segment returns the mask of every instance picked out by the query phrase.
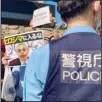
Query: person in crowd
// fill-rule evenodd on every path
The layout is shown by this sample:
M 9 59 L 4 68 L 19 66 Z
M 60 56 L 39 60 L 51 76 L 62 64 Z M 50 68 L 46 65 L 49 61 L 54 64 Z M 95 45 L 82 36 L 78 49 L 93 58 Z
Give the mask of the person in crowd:
M 96 29 L 97 33 L 101 36 L 102 39 L 102 34 L 101 25 L 101 21 L 99 21 L 99 22 Z
M 29 52 L 29 50 L 26 44 L 22 43 L 19 44 L 18 43 L 15 49 L 18 56 L 18 58 L 13 60 L 9 63 L 9 66 L 13 67 L 12 68 L 12 73 L 15 87 L 16 91 L 17 94 L 15 98 L 15 102 L 22 101 L 23 97 L 23 85 L 24 81 L 23 83 L 24 79 L 24 75 L 27 61 L 29 57 L 28 58 Z M 8 65 L 8 61 L 10 58 L 10 57 L 5 55 L 2 59 L 2 63 L 5 65 Z M 13 92 L 14 88 L 10 88 L 7 90 L 11 93 L 14 92 L 14 90 Z M 15 66 L 18 65 L 20 66 Z M 6 66 L 5 68 L 7 68 Z
M 5 56 L 5 47 L 4 42 L 5 41 L 1 40 L 1 58 Z M 1 69 L 1 79 L 2 81 L 0 82 L 3 82 L 4 74 L 4 70 L 5 72 L 4 68 L 4 64 L 2 62 Z
M 2 86 L 4 77 L 5 67 L 4 69 L 5 66 L 2 62 L 1 60 L 1 90 L 2 90 Z M 2 38 L 1 43 L 1 59 L 5 56 L 5 50 L 6 52 L 5 47 L 4 40 Z M 1 100 L 2 102 L 6 102 L 6 101 L 1 98 Z
M 99 27 L 97 32 L 101 37 L 102 39 L 102 34 L 101 27 Z
M 96 30 L 98 34 L 102 37 L 101 25 L 101 20 L 100 20 L 97 25 Z M 101 16 L 101 13 L 100 14 Z
M 24 84 L 23 101 L 98 101 L 96 102 L 101 101 L 101 39 L 100 37 L 95 30 L 96 28 L 97 23 L 100 19 L 99 13 L 100 15 L 101 9 L 100 1 L 90 0 L 59 0 L 58 5 L 58 11 L 60 14 L 63 21 L 67 23 L 68 27 L 62 38 L 58 40 L 54 41 L 52 41 L 44 46 L 40 48 L 34 50 L 34 51 L 30 57 L 26 68 L 24 80 Z

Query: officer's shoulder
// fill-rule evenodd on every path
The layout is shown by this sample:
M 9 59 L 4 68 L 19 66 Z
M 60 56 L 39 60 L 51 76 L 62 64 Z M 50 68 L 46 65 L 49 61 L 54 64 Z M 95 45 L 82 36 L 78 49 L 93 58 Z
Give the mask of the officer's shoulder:
M 61 43 L 66 42 L 66 39 L 68 42 L 68 39 L 73 40 L 73 38 L 77 37 L 78 36 L 83 37 L 88 36 L 86 37 L 91 37 L 91 39 L 93 39 L 94 41 L 94 39 L 99 42 L 101 41 L 101 37 L 97 34 L 91 34 L 87 33 L 86 35 L 86 31 L 84 35 L 84 32 L 82 35 L 81 32 L 76 32 L 76 34 L 74 33 L 75 34 L 71 34 L 73 33 L 65 35 L 59 39 L 52 41 L 49 43 L 52 44 L 57 45 Z

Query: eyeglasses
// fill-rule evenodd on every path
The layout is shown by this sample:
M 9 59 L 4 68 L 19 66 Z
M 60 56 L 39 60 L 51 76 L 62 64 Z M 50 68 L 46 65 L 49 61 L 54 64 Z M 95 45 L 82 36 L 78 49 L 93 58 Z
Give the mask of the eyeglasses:
M 24 52 L 28 49 L 25 48 L 21 48 L 23 49 L 18 49 L 17 52 L 19 53 L 23 51 Z
M 53 38 L 55 37 L 53 36 L 49 37 L 44 37 L 44 40 L 52 41 L 50 40 Z

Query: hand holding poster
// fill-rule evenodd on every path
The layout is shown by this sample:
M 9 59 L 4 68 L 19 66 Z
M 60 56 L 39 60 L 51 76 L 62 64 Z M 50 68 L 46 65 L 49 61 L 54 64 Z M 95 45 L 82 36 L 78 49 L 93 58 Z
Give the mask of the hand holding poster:
M 6 53 L 9 57 L 10 55 L 9 66 L 23 65 L 21 64 L 27 63 L 27 61 L 30 55 L 34 49 L 40 47 L 44 44 L 44 40 L 42 31 L 38 30 L 40 31 L 32 31 L 24 33 L 11 36 L 5 37 L 4 39 L 6 47 Z
M 33 26 L 34 27 L 40 26 L 46 24 L 51 23 L 50 20 L 50 11 L 49 6 L 47 6 L 42 8 L 41 8 L 34 11 L 33 16 L 33 21 L 34 19 Z

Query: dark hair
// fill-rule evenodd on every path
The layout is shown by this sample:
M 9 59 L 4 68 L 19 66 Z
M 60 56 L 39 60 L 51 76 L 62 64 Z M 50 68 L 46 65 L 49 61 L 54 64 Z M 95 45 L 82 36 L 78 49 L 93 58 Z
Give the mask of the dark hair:
M 89 6 L 91 3 L 92 2 L 94 1 L 92 0 L 59 0 L 58 4 L 58 8 L 57 8 L 59 13 L 62 15 L 60 16 L 64 18 L 64 19 L 72 17 L 74 17 L 79 14 L 83 13 Z

